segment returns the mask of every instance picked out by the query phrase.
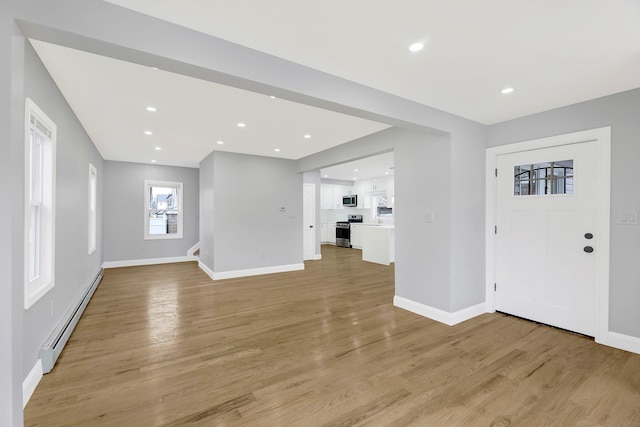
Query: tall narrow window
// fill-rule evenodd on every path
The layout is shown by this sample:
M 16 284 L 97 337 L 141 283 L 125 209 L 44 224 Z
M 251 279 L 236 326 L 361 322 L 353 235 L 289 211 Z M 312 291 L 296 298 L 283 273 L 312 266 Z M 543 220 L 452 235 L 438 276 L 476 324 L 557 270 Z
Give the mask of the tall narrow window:
M 55 240 L 55 171 L 56 125 L 27 97 L 26 102 L 25 191 L 25 308 L 29 308 L 33 304 L 54 286 Z
M 88 254 L 91 255 L 96 250 L 97 240 L 97 170 L 94 165 L 90 163 L 89 166 L 89 195 L 88 218 Z
M 183 238 L 183 232 L 182 195 L 183 186 L 182 182 L 145 181 L 145 187 L 144 191 L 145 197 L 145 239 L 164 239 Z

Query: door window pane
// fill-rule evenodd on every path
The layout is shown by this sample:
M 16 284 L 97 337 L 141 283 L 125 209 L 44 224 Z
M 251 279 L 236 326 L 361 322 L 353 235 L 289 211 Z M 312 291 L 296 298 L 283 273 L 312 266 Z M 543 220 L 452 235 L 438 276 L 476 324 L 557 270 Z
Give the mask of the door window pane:
M 514 195 L 533 195 L 556 194 L 572 194 L 574 181 L 573 168 L 573 160 L 564 160 L 541 163 L 515 166 L 514 171 Z

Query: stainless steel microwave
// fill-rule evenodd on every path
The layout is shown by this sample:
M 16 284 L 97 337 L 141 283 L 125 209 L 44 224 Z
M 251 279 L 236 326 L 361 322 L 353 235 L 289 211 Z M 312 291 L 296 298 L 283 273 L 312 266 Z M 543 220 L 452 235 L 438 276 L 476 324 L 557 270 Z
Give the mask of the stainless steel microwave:
M 343 199 L 343 203 L 342 203 L 344 207 L 357 207 L 357 195 L 346 195 L 341 199 Z

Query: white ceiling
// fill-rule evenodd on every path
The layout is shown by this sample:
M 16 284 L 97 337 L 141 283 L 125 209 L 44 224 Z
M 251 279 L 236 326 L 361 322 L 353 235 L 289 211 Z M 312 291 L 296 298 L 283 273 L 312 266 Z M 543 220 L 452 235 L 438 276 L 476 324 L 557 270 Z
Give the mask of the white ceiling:
M 640 0 L 334 0 L 312 1 L 290 0 L 191 0 L 187 2 L 171 0 L 108 0 L 113 3 L 292 61 L 482 123 L 490 124 L 634 88 L 640 87 Z M 410 53 L 406 48 L 415 41 L 426 41 L 426 49 L 416 54 Z M 506 97 L 499 92 L 510 85 L 516 90 Z
M 353 161 L 330 167 L 321 169 L 321 177 L 328 179 L 346 180 L 350 181 L 372 179 L 387 176 L 392 176 L 394 173 L 394 156 L 393 152 L 386 153 Z
M 224 151 L 292 159 L 297 159 L 383 129 L 389 126 L 358 118 L 201 80 L 68 48 L 32 40 L 32 44 L 63 94 L 104 158 L 110 160 L 150 163 L 153 159 L 158 164 L 194 167 L 214 149 Z M 156 107 L 156 112 L 146 111 L 147 106 Z M 237 127 L 238 122 L 244 123 L 246 128 Z
M 634 0 L 449 0 L 326 0 L 319 2 L 292 0 L 257 1 L 192 0 L 180 3 L 173 0 L 108 0 L 113 3 L 258 50 L 485 124 L 490 124 L 626 90 L 640 87 L 640 1 Z M 213 149 L 296 159 L 388 127 L 384 125 L 266 96 L 35 41 L 33 45 L 105 159 L 194 166 Z M 426 42 L 423 52 L 409 53 L 407 46 L 414 41 Z M 504 87 L 515 87 L 510 96 L 499 93 Z M 147 104 L 158 107 L 156 114 L 145 111 Z M 235 126 L 240 120 L 248 124 L 243 130 Z M 143 135 L 143 130 L 153 130 L 152 136 Z

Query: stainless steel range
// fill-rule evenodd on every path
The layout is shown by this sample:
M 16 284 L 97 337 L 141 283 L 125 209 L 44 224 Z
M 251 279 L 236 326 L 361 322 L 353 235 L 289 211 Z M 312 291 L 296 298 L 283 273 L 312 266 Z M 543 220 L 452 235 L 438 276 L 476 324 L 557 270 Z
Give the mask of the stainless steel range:
M 336 246 L 351 248 L 350 237 L 350 223 L 363 223 L 363 215 L 348 215 L 347 221 L 338 221 L 336 224 Z

